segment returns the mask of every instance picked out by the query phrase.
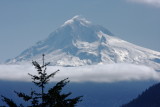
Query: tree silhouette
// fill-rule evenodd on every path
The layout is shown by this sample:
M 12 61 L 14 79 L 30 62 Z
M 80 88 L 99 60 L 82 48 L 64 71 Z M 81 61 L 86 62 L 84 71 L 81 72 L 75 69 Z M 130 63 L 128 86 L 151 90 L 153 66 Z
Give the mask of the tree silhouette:
M 81 101 L 82 96 L 80 96 L 73 98 L 68 98 L 72 93 L 70 92 L 66 94 L 62 92 L 63 87 L 67 85 L 70 82 L 68 78 L 64 79 L 57 83 L 51 88 L 46 92 L 45 91 L 46 86 L 50 80 L 50 78 L 54 77 L 54 76 L 59 70 L 56 71 L 50 74 L 47 74 L 46 69 L 47 71 L 47 66 L 51 63 L 45 63 L 44 54 L 42 56 L 43 63 L 42 66 L 36 61 L 32 61 L 33 66 L 37 69 L 37 75 L 33 75 L 29 73 L 27 74 L 30 76 L 31 76 L 32 81 L 35 85 L 41 89 L 41 92 L 38 92 L 34 90 L 31 90 L 30 95 L 25 94 L 25 93 L 13 91 L 17 94 L 18 97 L 22 98 L 24 102 L 28 102 L 31 104 L 27 106 L 30 107 L 72 107 L 76 106 L 77 103 Z M 2 101 L 6 103 L 9 107 L 24 107 L 24 105 L 23 104 L 17 105 L 13 100 L 8 98 L 4 96 L 0 96 L 2 97 Z

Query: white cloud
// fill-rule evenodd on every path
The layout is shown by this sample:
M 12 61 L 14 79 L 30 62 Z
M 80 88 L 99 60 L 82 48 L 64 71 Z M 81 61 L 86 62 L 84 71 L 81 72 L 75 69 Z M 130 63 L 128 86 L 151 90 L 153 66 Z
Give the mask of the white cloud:
M 151 68 L 144 66 L 129 64 L 107 64 L 103 65 L 93 65 L 89 66 L 73 67 L 63 67 L 55 66 L 57 67 L 50 66 L 48 67 L 47 72 L 50 73 L 55 71 L 58 69 L 60 70 L 55 76 L 52 80 L 53 81 L 59 81 L 65 78 L 69 77 L 69 79 L 73 82 L 89 82 L 87 81 L 94 82 L 109 82 L 128 81 L 132 81 L 150 80 L 160 80 L 160 73 L 159 73 L 155 71 Z M 29 73 L 34 74 L 36 73 L 36 71 L 33 66 L 29 65 L 0 65 L 0 80 L 8 80 L 27 81 L 31 81 L 30 76 L 26 75 Z
M 128 1 L 140 3 L 143 3 L 151 5 L 158 7 L 160 7 L 160 0 L 126 0 Z

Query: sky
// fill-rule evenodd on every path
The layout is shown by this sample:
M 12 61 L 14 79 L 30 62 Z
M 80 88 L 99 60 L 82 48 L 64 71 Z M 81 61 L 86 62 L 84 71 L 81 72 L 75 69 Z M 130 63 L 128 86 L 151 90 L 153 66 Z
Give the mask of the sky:
M 42 40 L 48 36 L 52 32 L 62 25 L 66 20 L 70 19 L 76 15 L 81 15 L 93 23 L 98 24 L 103 26 L 109 30 L 116 36 L 122 39 L 140 46 L 152 49 L 160 52 L 160 41 L 159 43 L 160 37 L 160 0 L 0 0 L 0 58 L 0 62 L 7 60 L 5 59 L 13 58 L 17 56 L 24 50 L 29 47 L 33 45 L 40 40 Z

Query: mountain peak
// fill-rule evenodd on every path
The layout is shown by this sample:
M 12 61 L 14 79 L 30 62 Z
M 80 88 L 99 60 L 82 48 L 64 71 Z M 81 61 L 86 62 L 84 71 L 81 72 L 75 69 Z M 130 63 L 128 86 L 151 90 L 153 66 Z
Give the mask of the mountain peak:
M 160 70 L 160 53 L 134 45 L 123 40 L 116 38 L 112 33 L 102 26 L 93 24 L 89 21 L 84 18 L 84 17 L 77 15 L 72 18 L 64 23 L 64 25 L 60 27 L 55 31 L 50 34 L 45 40 L 41 41 L 29 48 L 25 50 L 19 55 L 13 59 L 7 61 L 7 63 L 18 63 L 36 60 L 38 61 L 41 60 L 41 54 L 45 54 L 44 53 L 48 56 L 46 61 L 51 63 L 52 65 L 71 66 L 75 66 L 88 65 L 102 63 L 131 63 L 150 66 L 157 70 Z
M 87 19 L 82 16 L 78 15 L 77 15 L 72 18 L 66 21 L 63 25 L 63 26 L 67 25 L 78 24 L 76 23 L 80 24 L 85 25 L 92 23 L 91 22 L 87 20 Z

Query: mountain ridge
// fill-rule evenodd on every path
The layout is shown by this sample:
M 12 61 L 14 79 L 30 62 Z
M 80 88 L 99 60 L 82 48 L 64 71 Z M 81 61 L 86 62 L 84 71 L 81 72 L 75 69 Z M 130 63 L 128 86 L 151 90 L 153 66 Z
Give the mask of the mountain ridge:
M 42 54 L 46 54 L 46 60 L 52 63 L 52 65 L 69 66 L 76 66 L 89 65 L 103 63 L 129 63 L 145 65 L 149 66 L 157 70 L 160 70 L 160 52 L 158 52 L 138 46 L 123 40 L 116 37 L 108 30 L 102 26 L 92 24 L 91 22 L 80 16 L 76 16 L 71 19 L 68 20 L 62 25 L 48 36 L 45 40 L 37 42 L 35 45 L 23 51 L 21 54 L 14 58 L 7 61 L 8 64 L 19 63 L 27 62 L 32 60 L 36 60 L 40 61 L 41 60 L 41 56 Z
M 160 87 L 160 83 L 156 83 L 158 84 L 155 84 L 147 89 L 139 95 L 137 95 L 139 96 L 128 103 L 121 106 L 122 107 L 159 107 L 160 103 L 159 98 L 160 100 L 160 91 L 159 93 Z

